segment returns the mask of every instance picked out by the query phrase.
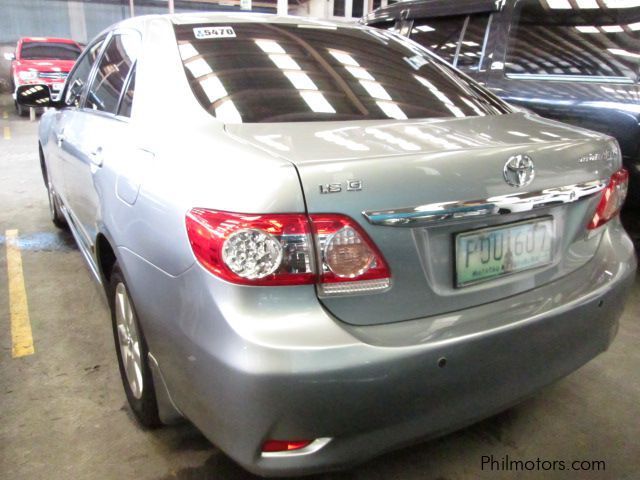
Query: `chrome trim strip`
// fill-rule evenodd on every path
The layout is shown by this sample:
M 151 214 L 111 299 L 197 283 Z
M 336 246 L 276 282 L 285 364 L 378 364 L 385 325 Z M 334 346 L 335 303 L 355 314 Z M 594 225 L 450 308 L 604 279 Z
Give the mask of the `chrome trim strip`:
M 262 452 L 260 457 L 267 458 L 287 458 L 307 455 L 312 454 L 318 451 L 325 446 L 333 439 L 328 437 L 318 438 L 311 443 L 307 446 L 301 449 L 288 451 L 276 452 Z
M 494 216 L 535 210 L 549 206 L 572 203 L 596 194 L 605 189 L 608 183 L 608 179 L 599 179 L 594 181 L 524 193 L 515 193 L 478 200 L 466 201 L 455 201 L 429 204 L 420 206 L 381 211 L 366 211 L 362 213 L 369 223 L 376 225 L 404 227 L 414 227 L 476 217 Z
M 551 74 L 527 74 L 507 73 L 506 77 L 513 79 L 532 80 L 563 81 L 594 83 L 606 83 L 629 84 L 634 84 L 633 80 L 627 77 L 621 76 L 597 76 L 575 75 Z
M 38 72 L 38 76 L 39 78 L 55 80 L 65 80 L 68 75 L 68 73 L 64 72 Z
M 366 280 L 347 282 L 325 283 L 318 285 L 319 297 L 324 298 L 338 296 L 371 294 L 380 293 L 387 291 L 391 288 L 391 278 L 384 278 L 382 279 Z

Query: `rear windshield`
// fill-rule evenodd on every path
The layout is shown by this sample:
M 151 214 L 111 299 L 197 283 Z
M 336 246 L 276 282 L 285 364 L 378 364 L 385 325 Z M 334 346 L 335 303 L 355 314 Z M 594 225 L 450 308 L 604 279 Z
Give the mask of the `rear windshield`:
M 45 59 L 76 60 L 81 53 L 81 49 L 77 46 L 73 44 L 63 43 L 39 42 L 22 43 L 21 54 L 21 59 L 34 60 Z
M 640 0 L 628 0 L 618 3 L 628 8 L 608 8 L 594 1 L 591 8 L 575 9 L 568 0 L 557 0 L 553 2 L 545 0 L 522 0 L 516 13 L 516 21 L 512 31 L 504 70 L 508 76 L 563 76 L 610 79 L 632 82 L 636 80 L 640 63 Z
M 195 96 L 207 111 L 227 123 L 281 122 L 300 121 L 463 117 L 502 114 L 510 111 L 508 106 L 473 83 L 463 78 L 443 62 L 435 59 L 414 42 L 391 33 L 370 28 L 335 27 L 328 24 L 310 25 L 255 23 L 176 25 L 175 30 L 185 72 Z

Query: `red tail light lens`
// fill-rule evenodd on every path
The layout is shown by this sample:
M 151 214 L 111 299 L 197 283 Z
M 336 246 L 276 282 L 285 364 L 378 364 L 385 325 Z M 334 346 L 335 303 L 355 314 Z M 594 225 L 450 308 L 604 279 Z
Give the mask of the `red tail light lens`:
M 299 450 L 308 446 L 313 442 L 310 440 L 267 440 L 262 447 L 262 452 L 283 452 Z
M 390 286 L 390 271 L 382 255 L 364 230 L 353 220 L 347 216 L 335 214 L 316 214 L 308 216 L 301 214 L 244 214 L 193 208 L 186 216 L 187 233 L 196 258 L 206 269 L 222 279 L 237 284 L 266 286 L 311 284 L 317 281 L 320 293 L 325 295 L 359 293 L 384 290 Z M 311 245 L 315 239 L 315 256 Z
M 606 223 L 618 214 L 623 204 L 627 194 L 629 176 L 627 170 L 623 168 L 612 175 L 609 183 L 605 190 L 601 193 L 601 198 L 593 218 L 589 224 L 587 229 L 595 229 Z
M 200 209 L 193 209 L 187 214 L 186 221 L 187 231 L 192 248 L 197 259 L 206 268 L 217 276 L 229 282 L 248 285 L 297 285 L 314 283 L 315 279 L 310 231 L 307 216 L 299 214 L 276 214 L 262 215 L 242 214 Z
M 327 295 L 338 294 L 358 293 L 367 291 L 386 290 L 390 285 L 390 271 L 381 253 L 366 233 L 357 223 L 347 216 L 335 214 L 312 214 L 310 217 L 317 249 L 319 272 L 319 284 L 320 292 Z

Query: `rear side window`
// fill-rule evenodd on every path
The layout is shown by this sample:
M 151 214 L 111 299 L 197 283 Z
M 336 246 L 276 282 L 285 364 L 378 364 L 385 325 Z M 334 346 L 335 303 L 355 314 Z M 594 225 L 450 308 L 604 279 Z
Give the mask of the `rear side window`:
M 135 89 L 135 66 L 129 78 L 127 86 L 122 96 L 121 103 L 119 108 L 118 115 L 126 117 L 130 117 Z
M 517 7 L 505 64 L 505 72 L 509 77 L 532 76 L 571 77 L 577 79 L 610 79 L 631 82 L 636 80 L 640 61 L 640 2 L 625 2 L 630 8 L 607 8 L 603 6 L 586 9 L 571 8 L 569 2 L 564 6 L 569 8 L 551 8 L 552 3 L 544 0 L 522 0 Z
M 441 17 L 437 17 L 429 19 L 415 19 L 410 35 L 410 38 L 436 53 L 453 65 L 454 61 L 459 39 L 467 17 L 466 15 L 457 15 L 459 16 Z
M 102 56 L 95 75 L 85 101 L 85 108 L 111 113 L 115 114 L 120 96 L 125 84 L 128 75 L 136 58 L 140 42 L 139 36 L 134 33 L 113 35 Z
M 76 64 L 73 70 L 67 80 L 64 101 L 67 106 L 79 107 L 81 97 L 89 78 L 90 73 L 100 51 L 104 41 L 104 37 L 99 39 L 89 46 L 80 60 Z
M 232 26 L 225 24 L 175 25 L 179 49 L 187 78 L 195 96 L 207 111 L 227 123 L 381 119 L 433 118 L 479 116 L 510 112 L 509 107 L 471 82 L 462 78 L 447 65 L 433 57 L 422 48 L 407 39 L 386 31 L 359 27 L 339 27 L 308 24 L 237 23 Z

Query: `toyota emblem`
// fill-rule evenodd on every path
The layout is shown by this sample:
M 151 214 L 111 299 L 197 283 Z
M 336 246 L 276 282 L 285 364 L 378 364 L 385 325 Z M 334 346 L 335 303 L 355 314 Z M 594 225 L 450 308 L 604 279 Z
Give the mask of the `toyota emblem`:
M 509 158 L 505 164 L 503 170 L 503 175 L 506 182 L 510 185 L 516 187 L 522 187 L 528 185 L 533 181 L 535 174 L 534 164 L 532 160 L 529 156 L 522 154 L 518 154 Z

